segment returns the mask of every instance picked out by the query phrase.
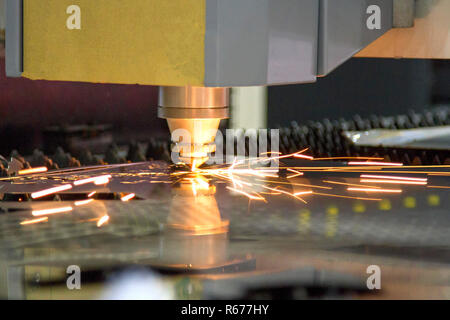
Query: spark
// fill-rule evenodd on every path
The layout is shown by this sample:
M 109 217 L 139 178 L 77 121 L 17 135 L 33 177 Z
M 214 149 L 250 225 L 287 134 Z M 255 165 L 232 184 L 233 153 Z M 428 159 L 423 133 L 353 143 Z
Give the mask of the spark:
M 68 184 L 67 184 L 65 185 L 64 185 L 48 189 L 33 193 L 31 195 L 32 198 L 35 199 L 39 198 L 53 194 L 71 189 L 72 189 L 72 185 Z
M 281 189 L 277 188 L 272 188 L 265 186 L 262 185 L 263 188 L 276 192 L 280 192 L 281 193 L 289 196 L 301 201 L 302 202 L 306 204 L 307 204 L 307 202 L 301 198 L 296 195 Z
M 38 168 L 33 168 L 22 170 L 21 170 L 17 173 L 20 175 L 26 175 L 28 174 L 41 173 L 49 171 L 47 167 L 36 167 Z
M 94 184 L 98 186 L 103 185 L 105 185 L 109 183 L 110 182 L 109 178 L 105 176 L 106 177 L 100 178 L 94 181 Z
M 90 198 L 96 194 L 98 192 L 95 191 L 91 192 L 88 196 L 88 198 Z
M 382 201 L 382 199 L 374 198 L 355 197 L 351 196 L 346 196 L 333 194 L 321 193 L 314 192 L 314 195 L 324 196 L 342 198 L 351 199 L 355 200 L 372 201 Z
M 369 186 L 357 184 L 346 183 L 340 182 L 335 181 L 323 180 L 324 183 L 334 184 L 338 185 L 342 185 L 356 187 L 376 188 L 380 188 L 382 187 L 374 186 Z
M 126 202 L 134 198 L 135 198 L 136 194 L 132 193 L 130 194 L 129 194 L 125 196 L 124 195 L 121 199 L 121 201 Z
M 280 152 L 270 151 L 268 152 L 260 153 L 260 155 L 268 155 L 275 154 L 279 155 L 283 154 Z
M 392 176 L 374 175 L 362 175 L 359 177 L 363 178 L 378 179 L 390 179 L 397 180 L 414 181 L 427 182 L 428 179 L 426 178 L 418 178 L 408 177 Z
M 71 207 L 62 207 L 60 208 L 56 208 L 40 210 L 33 210 L 32 213 L 33 216 L 38 216 L 51 215 L 60 213 L 64 213 L 72 211 L 74 209 Z
M 302 157 L 311 158 L 313 157 L 306 156 L 302 156 L 303 153 L 309 150 L 309 148 L 306 148 L 302 150 L 291 154 L 283 155 L 281 153 L 277 152 L 271 152 L 279 155 L 276 157 L 269 157 L 251 158 L 246 160 L 246 161 L 251 162 L 262 162 L 270 160 L 272 161 L 275 160 L 279 160 L 294 157 L 298 157 L 298 158 Z
M 100 176 L 84 179 L 75 181 L 74 184 L 76 186 L 84 185 L 86 184 L 93 183 L 97 185 L 100 185 L 108 183 L 110 178 L 112 178 L 112 176 L 110 175 L 102 175 L 104 176 Z
M 315 185 L 304 184 L 296 183 L 284 182 L 280 181 L 266 180 L 257 179 L 257 181 L 267 182 L 270 183 L 279 184 L 283 184 L 293 186 L 309 187 L 311 188 L 326 189 L 330 190 L 332 189 L 331 187 Z
M 308 195 L 313 194 L 313 191 L 306 191 L 302 192 L 294 193 L 294 196 Z
M 294 175 L 291 175 L 287 177 L 287 179 L 291 179 L 299 176 L 303 176 L 304 174 L 303 172 L 299 172 L 299 171 L 288 168 L 287 171 L 289 171 L 295 173 Z
M 309 160 L 313 160 L 315 159 L 311 156 L 304 155 L 298 154 L 294 155 L 294 158 L 300 158 Z
M 366 157 L 327 157 L 323 158 L 314 158 L 314 161 L 322 161 L 339 160 L 384 160 L 384 158 Z
M 35 224 L 43 222 L 47 222 L 48 221 L 48 217 L 44 217 L 40 218 L 31 220 L 27 220 L 20 223 L 20 225 L 28 225 Z
M 347 188 L 348 191 L 365 192 L 369 192 L 376 193 L 374 192 L 385 193 L 402 193 L 402 190 L 400 189 L 381 189 L 363 188 Z
M 109 221 L 110 217 L 107 215 L 105 215 L 99 219 L 97 223 L 97 227 L 99 227 L 99 228 Z
M 413 181 L 395 180 L 391 180 L 373 179 L 361 179 L 361 182 L 364 183 L 372 183 L 391 184 L 401 184 L 420 185 L 427 185 L 427 182 L 417 181 Z
M 403 166 L 403 163 L 398 163 L 380 162 L 376 162 L 370 161 L 364 162 L 352 161 L 347 163 L 349 164 L 347 165 L 354 165 L 373 166 Z
M 86 205 L 94 201 L 94 199 L 86 199 L 88 200 L 77 201 L 73 204 L 76 206 L 81 206 Z

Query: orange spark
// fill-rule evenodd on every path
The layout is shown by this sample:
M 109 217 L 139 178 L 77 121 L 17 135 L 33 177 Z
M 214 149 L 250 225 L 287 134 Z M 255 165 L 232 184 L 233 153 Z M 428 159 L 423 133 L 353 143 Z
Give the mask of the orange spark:
M 356 165 L 379 166 L 403 166 L 403 163 L 396 163 L 380 162 L 376 162 L 370 161 L 364 162 L 352 161 L 347 163 L 349 164 L 347 165 Z
M 401 184 L 420 185 L 427 185 L 427 182 L 417 181 L 413 181 L 395 180 L 391 180 L 373 179 L 361 179 L 361 182 L 364 183 L 373 183 L 392 184 Z
M 334 184 L 341 185 L 356 187 L 360 187 L 375 188 L 380 188 L 382 187 L 374 186 L 369 186 L 357 184 L 346 183 L 334 181 L 323 180 L 324 183 Z
M 94 201 L 94 199 L 86 199 L 88 200 L 77 201 L 73 204 L 76 206 L 81 206 L 86 205 Z
M 293 186 L 297 186 L 313 188 L 326 189 L 330 190 L 333 189 L 333 188 L 325 186 L 314 185 L 295 183 L 285 182 L 279 181 L 265 180 L 259 179 L 255 179 L 258 181 L 270 183 L 284 185 L 282 184 Z
M 278 187 L 274 188 L 272 188 L 265 186 L 262 185 L 262 187 L 275 192 L 279 192 L 286 195 L 290 196 L 306 204 L 307 204 L 307 202 L 296 195 L 293 194 L 281 189 L 278 189 Z
M 34 199 L 40 198 L 46 196 L 60 192 L 68 190 L 72 188 L 72 185 L 68 184 L 64 185 L 48 189 L 37 192 L 31 194 L 31 197 Z
M 356 197 L 339 195 L 323 193 L 320 193 L 314 192 L 314 195 L 325 196 L 341 198 L 351 199 L 356 200 L 373 201 L 382 201 L 382 199 L 372 198 Z
M 107 215 L 105 215 L 99 219 L 97 223 L 97 227 L 99 227 L 99 228 L 109 221 L 110 217 Z
M 48 221 L 48 217 L 42 217 L 44 218 L 40 218 L 32 220 L 27 220 L 20 223 L 22 225 L 28 225 L 35 224 L 43 222 L 47 222 Z
M 298 154 L 294 155 L 294 158 L 300 158 L 309 160 L 313 160 L 315 159 L 311 156 L 304 155 Z
M 328 157 L 324 158 L 314 158 L 314 161 L 319 161 L 336 160 L 382 160 L 385 158 L 367 157 Z
M 303 176 L 304 174 L 305 173 L 301 172 L 288 168 L 287 171 L 289 171 L 295 173 L 295 174 L 288 176 L 287 179 L 291 179 L 299 176 Z
M 88 198 L 90 198 L 96 194 L 98 192 L 95 191 L 91 192 L 88 196 Z
M 109 178 L 105 176 L 105 177 L 100 178 L 94 181 L 94 184 L 98 186 L 108 184 L 110 182 Z
M 60 213 L 64 213 L 72 211 L 74 209 L 71 207 L 60 207 L 62 208 L 58 208 L 39 210 L 33 210 L 32 213 L 33 216 L 40 216 L 56 214 Z
M 89 183 L 93 183 L 97 185 L 100 185 L 108 183 L 110 178 L 112 178 L 112 176 L 110 175 L 102 175 L 104 176 L 100 176 L 84 179 L 75 181 L 74 184 L 76 186 L 84 185 Z
M 313 191 L 306 191 L 302 192 L 294 193 L 294 196 L 298 196 L 305 195 L 313 194 Z
M 17 173 L 20 175 L 32 174 L 37 173 L 41 173 L 46 172 L 48 171 L 47 167 L 36 167 L 38 168 L 33 168 L 22 170 L 21 170 Z
M 363 178 L 380 179 L 390 179 L 397 180 L 414 181 L 418 181 L 425 182 L 429 179 L 425 178 L 418 178 L 408 177 L 392 176 L 374 175 L 364 175 L 364 174 L 359 177 Z
M 370 192 L 375 193 L 373 192 L 384 193 L 402 193 L 402 190 L 398 189 L 381 189 L 363 188 L 347 188 L 348 191 L 365 192 Z
M 124 195 L 121 199 L 121 201 L 126 202 L 134 198 L 135 198 L 136 194 L 132 193 L 130 194 L 129 194 L 125 196 Z

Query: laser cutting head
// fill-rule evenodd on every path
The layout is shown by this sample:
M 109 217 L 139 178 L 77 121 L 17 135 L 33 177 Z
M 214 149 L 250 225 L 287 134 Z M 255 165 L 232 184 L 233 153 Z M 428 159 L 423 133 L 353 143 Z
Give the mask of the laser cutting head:
M 183 87 L 161 87 L 159 97 L 159 106 L 158 117 L 167 119 L 172 139 L 172 153 L 178 155 L 178 162 L 182 162 L 193 167 L 193 170 L 207 161 L 210 154 L 217 149 L 214 143 L 216 134 L 220 124 L 221 119 L 225 119 L 229 117 L 229 88 Z

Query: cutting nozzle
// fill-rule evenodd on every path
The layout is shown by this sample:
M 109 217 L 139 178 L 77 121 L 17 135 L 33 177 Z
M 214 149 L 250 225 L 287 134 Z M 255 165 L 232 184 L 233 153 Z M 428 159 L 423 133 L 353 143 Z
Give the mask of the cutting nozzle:
M 211 153 L 215 152 L 216 147 L 214 142 L 221 119 L 226 119 L 229 115 L 228 103 L 229 99 L 229 90 L 225 88 L 185 87 L 160 87 L 159 106 L 158 117 L 167 119 L 172 141 L 172 160 L 176 163 L 181 162 L 187 164 L 194 170 L 208 160 Z

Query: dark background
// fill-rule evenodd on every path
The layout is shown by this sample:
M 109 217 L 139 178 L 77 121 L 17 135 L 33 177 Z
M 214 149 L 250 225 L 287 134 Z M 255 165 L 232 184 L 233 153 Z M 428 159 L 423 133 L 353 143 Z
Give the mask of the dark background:
M 318 121 L 326 118 L 331 119 L 350 118 L 357 114 L 363 117 L 367 117 L 371 115 L 395 115 L 405 113 L 411 110 L 419 111 L 436 104 L 450 104 L 450 61 L 446 60 L 390 59 L 379 59 L 353 58 L 341 66 L 332 73 L 313 84 L 293 85 L 273 87 L 269 89 L 269 127 L 289 125 L 292 120 L 302 123 L 311 120 Z

